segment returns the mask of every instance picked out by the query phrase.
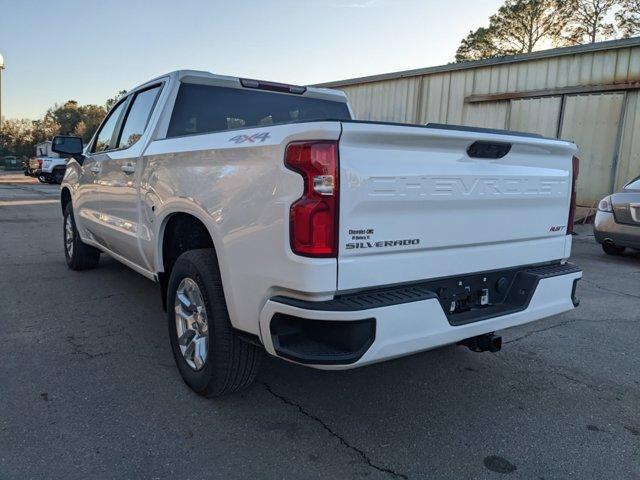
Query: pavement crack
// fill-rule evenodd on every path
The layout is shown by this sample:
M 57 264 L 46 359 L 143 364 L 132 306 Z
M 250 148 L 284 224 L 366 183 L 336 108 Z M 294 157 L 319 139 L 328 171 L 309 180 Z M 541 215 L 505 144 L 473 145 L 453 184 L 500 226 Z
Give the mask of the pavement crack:
M 330 427 L 320 418 L 307 411 L 304 407 L 282 395 L 277 393 L 265 382 L 261 382 L 267 391 L 273 396 L 285 404 L 294 407 L 303 415 L 316 422 L 326 431 L 332 436 L 336 438 L 346 448 L 354 452 L 370 467 L 380 472 L 388 474 L 396 478 L 408 479 L 407 475 L 395 471 L 389 468 L 383 467 L 374 463 L 366 452 L 351 444 L 342 436 L 336 432 Z
M 92 301 L 99 300 L 104 300 L 112 298 L 118 296 L 123 296 L 127 294 L 124 292 L 115 292 L 117 293 L 113 293 L 101 296 L 93 297 L 89 298 L 88 300 Z
M 114 353 L 110 351 L 98 353 L 93 354 L 83 349 L 83 344 L 79 342 L 77 337 L 73 336 L 67 336 L 66 338 L 67 342 L 72 346 L 73 350 L 72 354 L 77 355 L 82 355 L 88 359 L 93 359 L 106 356 Z
M 583 386 L 588 389 L 592 390 L 595 392 L 600 392 L 608 389 L 603 388 L 580 379 L 561 371 L 558 369 L 551 369 L 550 373 L 564 378 L 575 383 Z
M 634 298 L 640 299 L 640 295 L 627 293 L 622 291 L 611 289 L 603 286 L 597 283 L 583 278 L 582 281 L 600 290 L 615 294 L 622 296 L 626 296 Z
M 573 319 L 558 323 L 547 327 L 527 332 L 521 336 L 507 341 L 503 343 L 506 344 L 517 342 L 527 338 L 535 334 L 543 332 L 560 327 L 580 321 L 580 319 Z

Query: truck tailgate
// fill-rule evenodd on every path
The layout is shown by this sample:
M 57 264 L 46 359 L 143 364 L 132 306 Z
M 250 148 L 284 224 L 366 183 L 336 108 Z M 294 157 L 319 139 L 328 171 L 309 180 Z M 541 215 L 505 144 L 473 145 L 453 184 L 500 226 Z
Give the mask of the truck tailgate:
M 541 138 L 374 123 L 343 122 L 340 143 L 340 195 L 338 289 L 345 290 L 407 282 L 538 263 L 565 258 L 572 240 L 566 233 L 570 201 L 573 156 L 577 149 L 571 143 Z M 500 158 L 472 158 L 466 150 L 477 141 L 510 146 L 508 153 Z

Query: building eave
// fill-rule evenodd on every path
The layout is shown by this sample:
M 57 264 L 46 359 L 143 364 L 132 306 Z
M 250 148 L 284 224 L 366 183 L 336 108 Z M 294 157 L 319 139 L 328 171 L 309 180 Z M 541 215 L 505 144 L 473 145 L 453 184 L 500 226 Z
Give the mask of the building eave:
M 418 69 L 408 70 L 348 79 L 321 83 L 312 85 L 313 87 L 332 88 L 338 88 L 352 85 L 413 77 L 439 73 L 465 70 L 497 65 L 501 65 L 548 58 L 618 49 L 640 46 L 640 36 L 631 38 L 621 39 L 602 42 L 543 50 L 530 53 L 466 62 L 456 63 Z

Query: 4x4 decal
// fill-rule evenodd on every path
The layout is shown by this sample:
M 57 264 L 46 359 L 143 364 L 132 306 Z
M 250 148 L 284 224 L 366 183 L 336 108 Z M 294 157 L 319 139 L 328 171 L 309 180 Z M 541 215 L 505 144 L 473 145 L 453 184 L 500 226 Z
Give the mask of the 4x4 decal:
M 239 144 L 247 142 L 254 143 L 259 140 L 260 144 L 270 137 L 270 132 L 264 132 L 262 133 L 258 133 L 251 135 L 238 135 L 233 137 L 228 140 L 235 143 Z

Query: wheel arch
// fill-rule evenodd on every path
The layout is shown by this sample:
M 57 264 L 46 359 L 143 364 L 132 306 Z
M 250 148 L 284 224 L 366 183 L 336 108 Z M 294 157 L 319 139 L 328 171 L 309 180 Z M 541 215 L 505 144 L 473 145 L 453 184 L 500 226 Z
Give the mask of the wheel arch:
M 71 193 L 68 187 L 62 187 L 60 196 L 62 212 L 64 213 L 65 210 L 68 204 L 72 202 L 72 198 Z
M 157 238 L 156 251 L 156 265 L 157 275 L 161 290 L 163 308 L 166 308 L 166 298 L 168 282 L 174 264 L 178 257 L 186 251 L 203 248 L 212 248 L 215 253 L 224 283 L 224 275 L 220 259 L 218 245 L 215 235 L 201 216 L 191 211 L 178 210 L 166 213 L 160 220 Z

